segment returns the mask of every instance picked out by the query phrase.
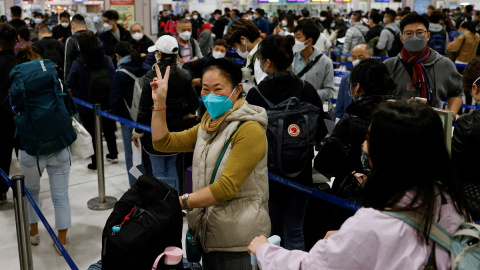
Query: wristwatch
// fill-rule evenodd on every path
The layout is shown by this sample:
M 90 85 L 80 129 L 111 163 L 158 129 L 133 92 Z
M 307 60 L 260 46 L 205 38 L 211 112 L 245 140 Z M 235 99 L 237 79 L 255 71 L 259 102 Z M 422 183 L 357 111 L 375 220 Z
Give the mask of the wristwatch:
M 182 200 L 185 210 L 190 211 L 192 211 L 192 209 L 188 207 L 188 203 L 187 203 L 189 195 L 191 194 L 187 193 L 184 193 L 186 194 L 183 194 L 181 198 L 182 198 Z

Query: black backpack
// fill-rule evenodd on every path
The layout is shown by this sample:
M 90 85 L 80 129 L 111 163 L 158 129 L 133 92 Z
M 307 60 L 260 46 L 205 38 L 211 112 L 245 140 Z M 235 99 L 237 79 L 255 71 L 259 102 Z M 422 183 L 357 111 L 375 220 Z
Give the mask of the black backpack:
M 431 37 L 429 41 L 428 42 L 428 46 L 432 49 L 439 53 L 439 54 L 444 55 L 446 54 L 446 43 L 445 45 L 446 38 L 446 34 L 445 32 L 443 36 L 442 33 L 443 32 L 431 32 Z
M 83 58 L 81 56 L 76 60 L 81 64 L 87 69 L 89 73 L 88 94 L 88 98 L 87 102 L 94 104 L 98 103 L 101 104 L 102 110 L 110 109 L 111 107 L 109 100 L 110 96 L 110 87 L 113 80 L 113 76 L 107 71 L 108 57 L 104 56 L 103 62 L 100 68 L 94 69 L 88 68 Z
M 267 136 L 268 142 L 268 168 L 273 173 L 278 173 L 282 176 L 291 178 L 299 176 L 307 166 L 311 167 L 311 162 L 313 155 L 313 151 L 317 122 L 320 110 L 317 106 L 307 102 L 300 102 L 297 97 L 291 97 L 276 105 L 275 105 L 262 95 L 256 85 L 255 89 L 267 104 L 270 107 L 266 109 L 268 118 Z
M 392 48 L 391 49 L 387 51 L 389 57 L 393 57 L 397 55 L 400 53 L 403 47 L 403 44 L 400 38 L 400 35 L 395 33 L 392 29 L 388 28 L 384 28 L 389 31 L 394 35 L 394 39 L 392 44 Z
M 120 199 L 116 204 L 104 227 L 102 238 L 102 269 L 107 270 L 148 270 L 152 269 L 155 259 L 169 246 L 181 247 L 183 220 L 177 192 L 165 183 L 151 176 L 142 175 L 137 181 Z M 183 269 L 182 263 L 175 267 L 165 266 L 162 261 L 156 269 Z M 121 226 L 118 232 L 112 231 L 115 226 Z

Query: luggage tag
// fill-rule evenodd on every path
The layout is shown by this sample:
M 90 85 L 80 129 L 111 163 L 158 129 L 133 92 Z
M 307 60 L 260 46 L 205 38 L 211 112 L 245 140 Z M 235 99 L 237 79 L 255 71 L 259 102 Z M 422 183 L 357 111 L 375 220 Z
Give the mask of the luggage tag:
M 152 267 L 152 270 L 156 270 L 159 262 L 162 257 L 165 256 L 164 263 L 167 265 L 177 265 L 183 258 L 183 250 L 177 247 L 171 246 L 166 248 L 164 252 L 157 257 Z

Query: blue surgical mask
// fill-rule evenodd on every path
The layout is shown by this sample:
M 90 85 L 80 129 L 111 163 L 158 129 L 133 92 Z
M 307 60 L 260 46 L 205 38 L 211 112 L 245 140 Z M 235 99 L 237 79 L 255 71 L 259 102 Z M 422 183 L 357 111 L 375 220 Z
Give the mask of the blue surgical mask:
M 336 25 L 334 24 L 336 23 L 331 23 L 330 26 L 333 30 L 334 29 Z
M 202 99 L 207 110 L 213 120 L 214 120 L 221 116 L 229 110 L 233 109 L 233 104 L 231 100 L 230 99 L 234 92 L 235 92 L 235 88 L 234 88 L 231 95 L 228 98 L 225 96 L 213 94 L 209 94 L 202 97 Z

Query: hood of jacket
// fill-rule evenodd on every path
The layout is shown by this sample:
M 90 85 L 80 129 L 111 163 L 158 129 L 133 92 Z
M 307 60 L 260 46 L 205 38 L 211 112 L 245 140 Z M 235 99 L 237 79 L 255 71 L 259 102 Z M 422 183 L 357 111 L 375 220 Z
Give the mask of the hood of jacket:
M 364 95 L 355 100 L 347 107 L 346 112 L 348 114 L 354 115 L 362 119 L 369 118 L 374 110 L 378 107 L 379 103 L 391 99 L 398 99 L 398 97 L 394 95 Z
M 272 103 L 277 104 L 286 99 L 293 96 L 301 97 L 303 89 L 298 87 L 297 88 L 299 79 L 291 70 L 286 72 L 279 72 L 268 75 L 258 86 L 259 90 L 266 94 Z
M 365 36 L 369 29 L 360 22 L 356 22 L 352 24 L 350 28 L 354 27 L 359 29 L 361 32 L 363 36 Z
M 140 77 L 146 74 L 147 70 L 145 70 L 143 66 L 138 66 L 133 63 L 130 61 L 122 64 L 117 70 L 123 68 L 134 74 L 135 76 Z
M 398 34 L 400 33 L 400 29 L 398 24 L 396 23 L 391 23 L 387 25 L 386 24 L 385 28 L 388 28 L 394 31 L 394 32 Z
M 250 121 L 255 121 L 259 123 L 265 131 L 267 129 L 268 121 L 267 113 L 265 109 L 261 107 L 249 104 L 246 101 L 241 107 L 226 117 L 218 129 L 222 129 L 230 124 L 230 122 L 239 121 L 243 122 Z
M 439 32 L 443 30 L 444 30 L 443 26 L 439 24 L 431 23 L 429 25 L 429 32 Z

